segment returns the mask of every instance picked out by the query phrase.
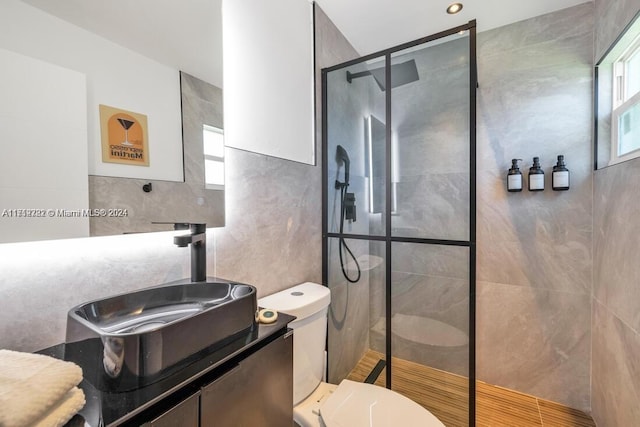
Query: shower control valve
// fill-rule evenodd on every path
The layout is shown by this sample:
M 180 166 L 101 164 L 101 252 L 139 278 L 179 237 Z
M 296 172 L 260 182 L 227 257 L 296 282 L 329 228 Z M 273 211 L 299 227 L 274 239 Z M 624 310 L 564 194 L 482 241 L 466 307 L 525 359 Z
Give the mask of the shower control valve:
M 356 221 L 356 216 L 355 193 L 346 193 L 345 198 L 345 219 L 350 220 L 354 222 Z

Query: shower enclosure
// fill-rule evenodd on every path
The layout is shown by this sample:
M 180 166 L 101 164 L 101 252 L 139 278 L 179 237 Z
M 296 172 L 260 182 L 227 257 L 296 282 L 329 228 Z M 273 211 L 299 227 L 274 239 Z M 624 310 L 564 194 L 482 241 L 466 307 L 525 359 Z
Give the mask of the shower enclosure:
M 475 425 L 475 308 L 476 86 L 475 20 L 468 24 L 322 70 L 323 182 L 323 283 L 331 289 L 328 343 L 328 380 L 335 384 L 346 378 L 372 382 L 396 390 L 426 407 L 447 426 Z

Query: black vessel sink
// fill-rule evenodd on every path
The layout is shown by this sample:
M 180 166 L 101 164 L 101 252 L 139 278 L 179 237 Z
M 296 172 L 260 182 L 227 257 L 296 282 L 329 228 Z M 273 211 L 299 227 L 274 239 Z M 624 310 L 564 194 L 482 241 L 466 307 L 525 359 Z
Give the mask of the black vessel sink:
M 185 365 L 222 346 L 251 332 L 255 325 L 255 313 L 257 308 L 256 289 L 251 285 L 223 282 L 198 282 L 169 284 L 88 302 L 73 308 L 68 313 L 66 334 L 65 359 L 78 363 L 83 369 L 84 377 L 101 390 L 123 391 L 146 385 L 163 378 Z

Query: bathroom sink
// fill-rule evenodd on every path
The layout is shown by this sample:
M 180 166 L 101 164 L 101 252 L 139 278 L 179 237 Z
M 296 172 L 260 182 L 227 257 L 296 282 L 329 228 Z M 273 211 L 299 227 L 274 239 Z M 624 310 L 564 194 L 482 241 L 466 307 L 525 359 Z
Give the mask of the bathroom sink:
M 84 376 L 95 386 L 104 390 L 125 391 L 152 383 L 166 377 L 178 369 L 223 346 L 252 332 L 255 326 L 255 315 L 257 307 L 256 290 L 253 286 L 243 284 L 223 282 L 170 283 L 168 284 L 88 302 L 75 307 L 68 312 L 65 351 L 65 359 L 76 362 L 83 368 Z

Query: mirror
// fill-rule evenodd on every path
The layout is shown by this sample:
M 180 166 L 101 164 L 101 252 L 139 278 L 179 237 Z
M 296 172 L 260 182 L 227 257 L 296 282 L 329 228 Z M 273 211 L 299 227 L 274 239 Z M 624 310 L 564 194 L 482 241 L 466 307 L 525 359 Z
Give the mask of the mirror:
M 364 133 L 365 137 L 365 177 L 368 178 L 369 206 L 368 211 L 373 214 L 382 213 L 384 219 L 384 213 L 386 202 L 386 159 L 387 155 L 386 150 L 386 126 L 384 122 L 372 115 L 365 118 L 365 129 Z M 391 134 L 391 214 L 395 214 L 397 210 L 397 185 L 399 181 L 398 173 L 399 169 L 398 163 L 399 159 L 396 134 L 392 129 Z
M 223 32 L 224 106 L 226 114 L 225 129 L 227 146 L 307 164 L 315 165 L 315 143 L 313 19 L 313 5 L 311 1 L 259 0 L 222 0 Z
M 222 130 L 222 92 L 218 88 L 144 56 L 17 0 L 8 0 L 0 6 L 0 75 L 3 96 L 0 102 L 0 136 L 6 154 L 0 160 L 0 243 L 154 231 L 172 229 L 175 222 L 206 222 L 209 227 L 224 225 L 224 189 L 219 185 L 205 190 L 204 175 L 203 124 Z M 102 161 L 100 104 L 144 115 L 147 119 L 149 166 L 135 166 Z
M 177 224 L 204 223 L 209 227 L 224 225 L 224 172 L 222 168 L 222 182 L 209 183 L 205 177 L 212 174 L 206 167 L 211 166 L 209 160 L 204 160 L 212 155 L 205 156 L 204 142 L 207 134 L 213 129 L 222 132 L 223 125 L 222 102 L 222 90 L 183 72 L 180 72 L 180 82 L 182 113 L 184 168 L 184 182 L 177 182 L 97 176 L 89 176 L 89 204 L 92 211 L 112 213 L 113 215 L 98 215 L 90 217 L 90 236 L 111 235 L 115 234 L 173 230 Z M 217 149 L 216 163 L 224 165 L 224 147 L 220 139 L 220 145 Z M 118 206 L 114 212 L 114 206 Z
M 620 163 L 640 156 L 640 13 L 631 22 L 596 65 L 595 70 L 596 100 L 594 104 L 596 121 L 596 126 L 594 140 L 594 168 L 597 169 Z
M 365 119 L 365 157 L 366 161 L 365 166 L 365 175 L 368 179 L 369 203 L 369 213 L 384 213 L 386 194 L 385 190 L 386 186 L 385 180 L 386 174 L 386 128 L 385 124 L 374 116 L 371 115 Z

